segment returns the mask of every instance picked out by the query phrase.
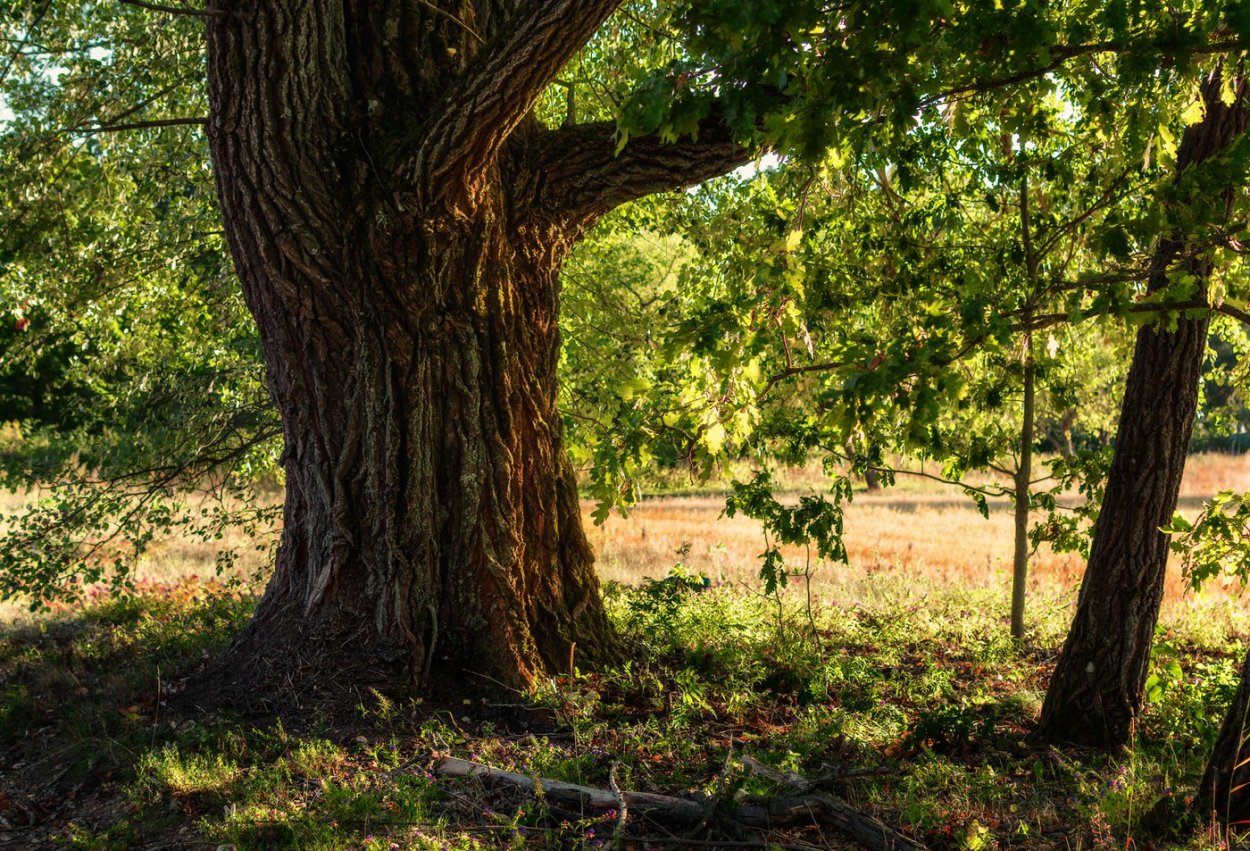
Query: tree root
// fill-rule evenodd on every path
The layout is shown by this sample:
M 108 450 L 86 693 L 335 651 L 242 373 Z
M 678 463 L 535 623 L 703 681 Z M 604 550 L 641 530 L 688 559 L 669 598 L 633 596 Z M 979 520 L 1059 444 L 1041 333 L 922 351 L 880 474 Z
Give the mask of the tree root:
M 773 829 L 814 823 L 835 829 L 862 847 L 874 851 L 923 851 L 924 847 L 869 815 L 859 811 L 831 793 L 813 791 L 813 782 L 795 775 L 783 775 L 746 756 L 743 761 L 747 768 L 780 784 L 786 792 L 774 797 L 752 796 L 728 806 L 716 802 L 713 811 L 714 820 L 708 818 L 707 801 L 644 792 L 614 791 L 506 771 L 466 760 L 445 756 L 434 769 L 442 776 L 486 778 L 564 803 L 601 811 L 626 809 L 632 815 L 645 815 L 651 820 L 682 826 L 722 823 L 731 828 Z

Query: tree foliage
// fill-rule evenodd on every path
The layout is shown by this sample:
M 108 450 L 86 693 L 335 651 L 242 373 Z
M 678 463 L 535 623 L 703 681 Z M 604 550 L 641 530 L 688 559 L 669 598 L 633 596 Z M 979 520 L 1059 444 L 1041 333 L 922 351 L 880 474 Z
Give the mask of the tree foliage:
M 257 476 L 272 470 L 278 448 L 276 421 L 265 392 L 254 332 L 224 248 L 206 147 L 196 128 L 160 124 L 203 113 L 203 47 L 199 23 L 192 18 L 161 16 L 121 3 L 82 5 L 40 2 L 9 4 L 0 29 L 6 50 L 0 89 L 4 112 L 0 151 L 6 205 L 0 208 L 0 301 L 20 332 L 8 334 L 3 354 L 9 394 L 29 401 L 10 409 L 22 438 L 5 446 L 2 482 L 12 490 L 37 485 L 42 497 L 12 525 L 0 564 L 0 588 L 35 602 L 82 587 L 66 577 L 125 579 L 127 569 L 156 534 L 174 526 L 215 539 L 230 523 L 263 520 L 266 511 L 255 502 Z M 214 490 L 221 499 L 193 506 L 184 495 L 197 485 Z M 23 393 L 23 382 L 33 380 L 46 401 Z

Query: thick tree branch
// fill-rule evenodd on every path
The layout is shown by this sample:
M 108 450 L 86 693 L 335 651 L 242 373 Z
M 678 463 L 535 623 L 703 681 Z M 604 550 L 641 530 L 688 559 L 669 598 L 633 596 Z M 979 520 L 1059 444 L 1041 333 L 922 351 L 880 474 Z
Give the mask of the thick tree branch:
M 616 126 L 612 121 L 568 126 L 545 134 L 534 162 L 543 182 L 541 207 L 582 225 L 586 224 L 621 204 L 658 192 L 682 188 L 728 172 L 751 161 L 758 153 L 738 144 L 718 113 L 702 121 L 697 139 L 687 137 L 667 143 L 656 136 L 632 138 L 620 153 L 616 153 Z
M 621 2 L 620 0 L 529 0 L 519 8 L 510 24 L 483 46 L 450 95 L 426 135 L 411 168 L 419 197 L 426 202 L 434 202 L 454 212 L 467 213 L 475 203 L 485 172 L 489 169 L 506 139 L 529 113 L 543 91 Z
M 1246 325 L 1250 325 L 1250 312 L 1241 309 L 1225 303 L 1213 308 L 1216 312 L 1234 319 Z
M 736 144 L 727 128 L 715 113 L 701 123 L 698 140 L 686 139 L 667 145 L 654 136 L 631 140 L 618 157 L 615 153 L 616 126 L 609 122 L 565 127 L 547 134 L 537 165 L 547 181 L 547 206 L 589 221 L 620 204 L 656 192 L 686 186 L 729 171 L 750 161 L 752 153 Z M 1167 55 L 1169 45 L 1153 43 L 1146 45 L 1110 41 L 1053 48 L 1050 62 L 997 79 L 981 79 L 960 83 L 922 100 L 922 105 L 931 105 L 969 94 L 997 90 L 1050 73 L 1073 59 L 1105 52 L 1124 52 L 1145 47 Z M 1200 54 L 1219 54 L 1233 50 L 1236 44 L 1222 41 L 1187 49 Z

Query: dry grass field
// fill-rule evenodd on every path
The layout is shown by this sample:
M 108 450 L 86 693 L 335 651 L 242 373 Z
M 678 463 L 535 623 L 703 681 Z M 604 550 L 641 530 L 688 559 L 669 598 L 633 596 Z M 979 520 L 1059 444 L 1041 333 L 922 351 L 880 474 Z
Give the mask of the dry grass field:
M 1002 589 L 1005 601 L 1010 575 L 1012 520 L 1010 502 L 992 499 L 989 519 L 982 518 L 971 501 L 952 488 L 920 478 L 900 477 L 895 487 L 875 492 L 860 492 L 846 510 L 846 540 L 850 561 L 848 565 L 813 563 L 813 588 L 825 603 L 850 604 L 922 596 L 948 588 Z M 597 554 L 601 578 L 633 586 L 646 577 L 662 578 L 680 561 L 688 570 L 707 574 L 713 581 L 755 590 L 763 538 L 758 522 L 742 517 L 723 517 L 723 494 L 653 497 L 634 507 L 626 518 L 614 513 L 602 526 L 594 526 L 589 516 L 594 504 L 585 502 L 586 529 Z M 192 576 L 214 576 L 217 547 L 195 540 L 169 538 L 155 543 L 135 573 L 141 584 L 174 582 Z M 1222 490 L 1250 490 L 1250 456 L 1208 454 L 1191 457 L 1182 490 L 1182 510 L 1193 515 L 1204 498 Z M 1084 565 L 1078 555 L 1052 553 L 1044 546 L 1033 558 L 1030 589 L 1051 594 L 1072 589 L 1079 582 Z M 1171 610 L 1203 609 L 1231 600 L 1237 589 L 1209 588 L 1198 598 L 1186 593 L 1178 567 L 1169 578 L 1167 605 Z M 219 543 L 240 552 L 237 574 L 244 579 L 263 573 L 271 554 L 257 553 L 240 533 Z M 782 480 L 797 492 L 822 486 L 818 473 L 796 470 Z M 0 494 L 0 516 L 19 510 L 25 499 L 21 495 Z M 23 605 L 13 602 L 0 604 L 0 620 L 22 619 Z M 801 567 L 806 559 L 801 549 L 787 552 L 792 566 Z
M 956 490 L 936 483 L 900 477 L 899 486 L 882 491 L 859 493 L 846 509 L 845 537 L 849 558 L 848 565 L 817 564 L 813 582 L 823 600 L 850 603 L 921 596 L 945 588 L 1002 588 L 1004 603 L 1010 580 L 1013 524 L 1011 504 L 1005 500 L 991 501 L 989 519 L 982 518 L 971 501 Z M 644 500 L 626 519 L 614 514 L 602 527 L 587 526 L 598 557 L 599 574 L 605 579 L 632 585 L 645 576 L 662 577 L 679 560 L 688 570 L 705 572 L 714 581 L 757 587 L 758 555 L 764 547 L 759 524 L 749 519 L 723 517 L 724 498 L 710 495 Z M 1190 458 L 1182 488 L 1181 511 L 1192 517 L 1205 499 L 1222 490 L 1250 491 L 1250 455 L 1205 454 Z M 1078 554 L 1054 554 L 1045 545 L 1032 559 L 1030 586 L 1033 591 L 1057 592 L 1072 589 L 1079 583 L 1085 565 Z M 1169 576 L 1166 607 L 1177 616 L 1184 610 L 1204 609 L 1232 598 L 1237 588 L 1208 587 L 1198 599 L 1187 592 L 1177 564 Z M 791 564 L 801 567 L 806 556 L 800 551 L 790 551 Z

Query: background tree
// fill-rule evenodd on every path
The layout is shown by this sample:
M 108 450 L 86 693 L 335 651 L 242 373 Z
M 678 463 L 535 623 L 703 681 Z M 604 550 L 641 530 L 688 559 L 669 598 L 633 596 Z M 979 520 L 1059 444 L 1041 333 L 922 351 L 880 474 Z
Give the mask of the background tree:
M 1135 255 L 1108 253 L 1103 242 L 1120 235 L 1127 208 L 1139 202 L 1141 147 L 1149 138 L 1133 133 L 1129 114 L 1117 116 L 1111 130 L 1095 139 L 1081 128 L 1090 118 L 1072 107 L 1067 82 L 1057 79 L 1004 94 L 970 98 L 925 112 L 916 131 L 898 145 L 836 159 L 822 168 L 761 175 L 743 198 L 710 203 L 683 228 L 701 248 L 690 272 L 699 299 L 688 322 L 703 390 L 672 407 L 683 430 L 712 437 L 715 451 L 731 458 L 746 445 L 756 457 L 795 462 L 815 453 L 844 464 L 848 442 L 937 463 L 940 471 L 923 473 L 963 488 L 985 508 L 987 496 L 1018 496 L 1017 563 L 1023 568 L 1029 551 L 1028 513 L 1035 500 L 1052 515 L 1032 540 L 1078 538 L 1056 520 L 1057 498 L 1079 475 L 1093 491 L 1105 468 L 1068 458 L 1046 492 L 1033 494 L 1034 478 L 1021 456 L 1021 409 L 1030 372 L 1040 391 L 1030 420 L 1065 419 L 1067 429 L 1102 425 L 1097 409 L 1077 418 L 1078 398 L 1107 396 L 1106 370 L 1089 370 L 1092 347 L 1105 356 L 1104 338 L 1155 305 L 1133 303 L 1131 287 L 1139 274 Z M 969 484 L 963 475 L 979 469 L 1013 480 L 1012 486 Z M 848 460 L 889 475 L 910 473 L 863 455 Z M 1019 573 L 1012 626 L 1021 634 L 1024 576 Z M 1025 359 L 1025 340 L 1036 333 L 1044 341 Z M 778 502 L 751 502 L 778 517 Z M 825 534 L 840 534 L 839 523 L 830 523 Z
M 182 119 L 204 111 L 201 22 L 194 18 L 160 16 L 120 4 L 92 8 L 88 27 L 84 9 L 69 3 L 10 3 L 3 9 L 4 60 L 0 67 L 4 133 L 0 133 L 0 176 L 8 201 L 0 207 L 0 301 L 30 321 L 5 347 L 3 371 L 18 378 L 11 388 L 23 438 L 5 446 L 0 483 L 17 490 L 36 482 L 45 496 L 8 528 L 9 542 L 0 552 L 0 590 L 38 604 L 52 596 L 72 595 L 84 586 L 66 578 L 127 580 L 125 570 L 159 531 L 177 522 L 183 532 L 213 539 L 230 524 L 263 525 L 267 509 L 255 501 L 259 474 L 272 469 L 280 449 L 278 425 L 265 391 L 256 338 L 224 248 L 204 140 Z M 225 483 L 205 515 L 188 488 Z M 45 394 L 42 411 L 24 386 L 33 381 Z
M 1038 729 L 1041 738 L 1115 747 L 1128 743 L 1132 722 L 1141 704 L 1167 564 L 1168 538 L 1164 531 L 1174 514 L 1197 405 L 1197 397 L 1207 346 L 1209 315 L 1204 309 L 1195 317 L 1181 315 L 1164 327 L 1150 325 L 1139 331 L 1120 416 L 1114 453 L 1075 618 L 1047 692 Z M 1247 146 L 1244 80 L 1212 70 L 1202 87 L 1203 119 L 1187 128 L 1177 154 L 1175 187 L 1170 195 L 1175 233 L 1159 239 L 1146 292 L 1205 302 L 1213 265 L 1212 246 L 1227 244 L 1234 193 L 1243 188 Z

